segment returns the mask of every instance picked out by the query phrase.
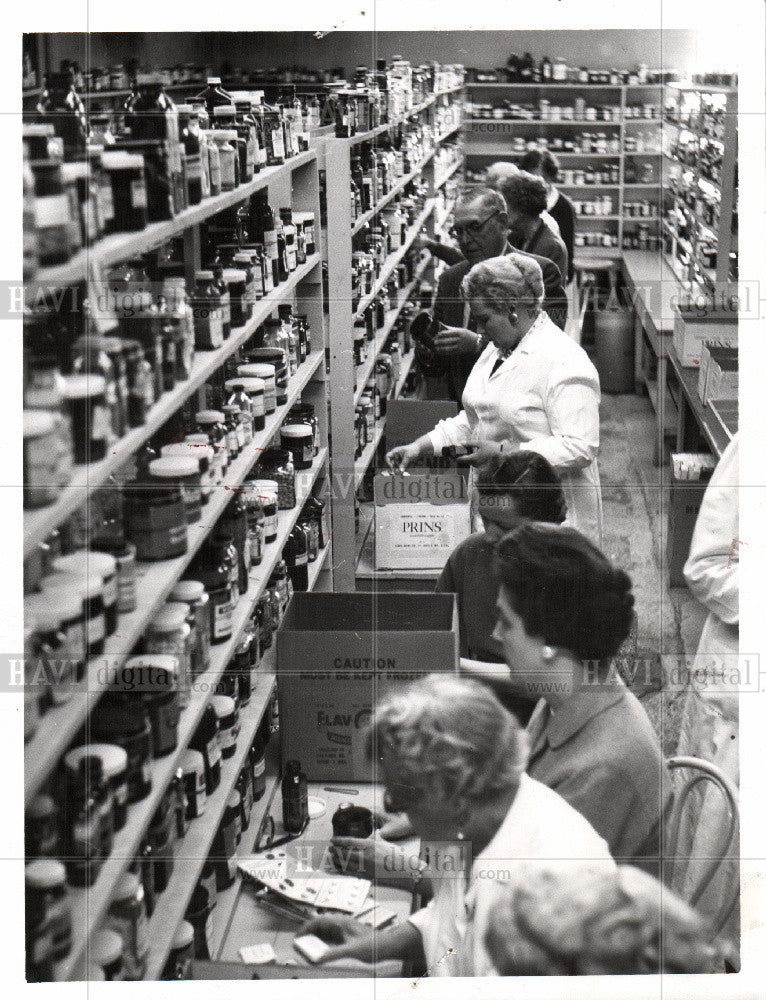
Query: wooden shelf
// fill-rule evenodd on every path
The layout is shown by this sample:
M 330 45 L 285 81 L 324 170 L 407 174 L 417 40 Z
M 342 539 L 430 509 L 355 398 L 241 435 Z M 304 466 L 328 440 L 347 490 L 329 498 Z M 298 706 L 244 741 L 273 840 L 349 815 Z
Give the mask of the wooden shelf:
M 208 503 L 203 509 L 201 521 L 189 526 L 187 552 L 178 558 L 149 563 L 137 563 L 138 587 L 142 600 L 134 612 L 119 617 L 118 633 L 108 639 L 104 653 L 87 663 L 84 679 L 75 686 L 69 701 L 48 711 L 41 719 L 36 733 L 24 748 L 25 805 L 29 803 L 66 749 L 111 680 L 117 660 L 130 652 L 143 634 L 156 609 L 165 599 L 188 566 L 230 501 L 232 489 L 237 488 L 273 438 L 289 411 L 324 359 L 324 351 L 315 351 L 292 379 L 288 387 L 288 403 L 269 416 L 266 428 L 257 434 L 227 471 L 225 485 L 216 489 Z
M 602 126 L 618 128 L 623 124 L 620 119 L 613 120 L 569 119 L 562 118 L 552 119 L 530 118 L 479 118 L 467 119 L 466 124 L 472 125 L 490 123 L 500 125 L 523 125 L 586 126 Z
M 436 150 L 436 145 L 412 171 L 399 179 L 389 192 L 378 201 L 373 207 L 358 218 L 352 227 L 352 235 L 354 235 L 401 192 L 411 182 L 415 179 L 432 158 Z
M 390 255 L 384 263 L 370 293 L 364 296 L 354 311 L 353 316 L 354 320 L 361 316 L 370 304 L 375 300 L 395 269 L 403 259 L 417 237 L 422 226 L 433 210 L 435 203 L 433 199 L 429 199 L 413 225 L 409 229 L 401 247 L 394 253 Z
M 439 189 L 457 172 L 463 167 L 463 161 L 462 157 L 458 157 L 455 161 L 440 177 L 435 180 L 434 187 L 435 191 Z
M 624 84 L 596 84 L 572 82 L 547 81 L 543 82 L 522 83 L 516 82 L 470 82 L 465 84 L 466 89 L 483 89 L 488 88 L 544 90 L 552 89 L 571 90 L 621 90 Z
M 236 328 L 220 348 L 214 351 L 196 352 L 191 377 L 161 397 L 150 411 L 144 424 L 131 430 L 112 446 L 111 452 L 102 461 L 76 467 L 72 481 L 62 488 L 58 500 L 45 508 L 24 512 L 24 553 L 25 557 L 86 499 L 88 491 L 105 484 L 111 475 L 125 463 L 137 449 L 157 431 L 182 404 L 239 348 L 272 313 L 320 263 L 320 255 L 314 254 L 269 295 L 256 304 L 253 316 L 243 327 Z
M 505 157 L 509 156 L 521 158 L 528 150 L 518 151 L 510 148 L 510 144 L 506 145 L 499 144 L 495 145 L 489 144 L 474 143 L 466 143 L 464 151 L 466 156 L 484 156 Z M 557 159 L 620 159 L 621 153 L 568 152 L 550 150 L 555 153 Z
M 142 230 L 134 233 L 117 233 L 106 236 L 78 252 L 67 263 L 39 269 L 34 277 L 25 287 L 26 296 L 31 297 L 41 291 L 46 291 L 85 281 L 92 267 L 105 268 L 142 254 L 170 240 L 187 229 L 226 209 L 238 204 L 286 173 L 290 173 L 316 159 L 316 150 L 309 150 L 287 160 L 285 164 L 264 169 L 249 182 L 239 186 L 235 190 L 205 199 L 200 204 L 191 206 L 169 220 L 152 223 Z
M 575 217 L 578 222 L 585 221 L 619 221 L 622 216 L 612 214 L 608 215 L 586 214 L 576 214 Z

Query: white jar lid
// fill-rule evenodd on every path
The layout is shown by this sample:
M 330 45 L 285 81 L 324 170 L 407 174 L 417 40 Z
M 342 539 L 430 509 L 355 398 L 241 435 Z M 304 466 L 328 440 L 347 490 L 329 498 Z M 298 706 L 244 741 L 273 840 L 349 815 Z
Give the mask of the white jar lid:
M 199 751 L 188 749 L 183 756 L 180 765 L 185 773 L 197 772 L 196 773 L 204 772 L 204 759 L 202 755 Z
M 204 410 L 196 413 L 195 418 L 196 422 L 202 424 L 206 424 L 221 423 L 225 422 L 225 418 L 224 414 L 217 410 Z
M 67 399 L 83 399 L 93 396 L 105 394 L 106 381 L 103 376 L 93 374 L 63 375 L 63 391 Z
M 265 392 L 265 383 L 262 379 L 255 377 L 242 377 L 238 378 L 230 379 L 225 382 L 225 388 L 228 390 L 242 389 L 249 394 L 256 394 Z
M 177 657 L 167 654 L 143 654 L 127 658 L 122 669 L 133 670 L 139 670 L 142 668 L 149 668 L 176 674 L 178 670 L 178 661 Z M 185 614 L 187 609 L 185 605 L 182 605 Z
M 43 136 L 50 137 L 55 135 L 55 128 L 53 124 L 44 124 L 30 123 L 23 125 L 22 137 L 30 137 Z
M 296 438 L 313 437 L 313 431 L 311 427 L 305 424 L 288 424 L 282 426 L 280 432 L 283 437 Z
M 204 584 L 196 580 L 180 580 L 174 587 L 171 592 L 170 597 L 171 602 L 189 602 L 198 600 L 204 596 L 205 592 Z
M 212 270 L 200 270 L 195 273 L 196 280 L 200 281 L 201 280 L 208 281 L 212 280 L 214 275 Z
M 68 589 L 78 594 L 81 599 L 103 595 L 104 584 L 103 577 L 96 573 L 74 573 L 54 572 L 41 580 L 41 589 L 44 593 L 53 590 Z
M 49 411 L 41 410 L 25 410 L 23 413 L 23 435 L 24 439 L 36 438 L 44 436 L 54 432 L 56 423 L 55 414 Z
M 263 491 L 267 491 L 278 492 L 279 485 L 276 481 L 264 479 L 260 479 L 256 480 L 250 480 L 248 484 L 251 487 Z
M 127 767 L 127 752 L 120 746 L 103 743 L 85 744 L 72 749 L 65 755 L 64 760 L 66 767 L 73 772 L 78 772 L 80 761 L 87 757 L 98 757 L 101 761 L 104 778 L 111 778 L 126 771 Z
M 274 365 L 263 363 L 251 363 L 238 366 L 237 371 L 239 375 L 246 377 L 254 377 L 267 380 L 271 380 L 275 379 L 276 370 Z
M 143 169 L 144 165 L 144 158 L 143 154 L 118 151 L 104 151 L 101 155 L 101 161 L 103 166 L 107 169 Z
M 151 476 L 166 479 L 194 475 L 199 473 L 199 459 L 189 454 L 189 457 L 175 456 L 155 459 L 150 462 L 148 468 Z
M 43 890 L 55 888 L 66 883 L 66 870 L 62 863 L 53 859 L 42 859 L 31 862 L 24 870 L 25 882 L 28 888 Z
M 194 434 L 185 435 L 184 441 L 191 444 L 201 445 L 205 445 L 209 446 L 210 440 L 208 434 L 199 433 Z
M 171 946 L 171 949 L 176 949 L 187 948 L 192 944 L 194 936 L 193 926 L 188 921 L 184 920 L 179 923 L 174 934 Z
M 246 282 L 247 276 L 246 271 L 236 268 L 223 268 L 223 277 L 226 283 L 231 283 Z
M 120 935 L 110 930 L 102 930 L 93 935 L 90 940 L 90 957 L 98 966 L 105 967 L 121 959 L 123 954 L 123 941 Z
M 112 892 L 112 901 L 126 900 L 135 898 L 139 891 L 140 883 L 138 877 L 134 874 L 126 871 L 118 881 Z
M 115 574 L 117 569 L 117 563 L 114 557 L 106 553 L 84 550 L 80 550 L 64 556 L 60 556 L 54 559 L 52 563 L 53 571 L 58 572 L 69 573 L 98 574 L 103 578 L 107 578 Z
M 167 632 L 181 629 L 186 622 L 188 611 L 188 607 L 185 603 L 179 602 L 165 603 L 152 620 L 149 627 L 151 631 L 158 631 Z
M 207 446 L 184 441 L 182 442 L 165 445 L 161 447 L 161 454 L 162 458 L 191 458 L 199 462 L 200 457 L 204 457 L 204 451 L 200 451 Z
M 79 594 L 63 589 L 54 589 L 43 593 L 30 595 L 24 599 L 25 607 L 25 613 L 33 616 L 38 629 L 44 632 L 58 628 L 62 622 L 79 616 L 82 612 L 82 600 Z
M 222 695 L 215 695 L 211 698 L 211 702 L 219 720 L 234 714 L 236 710 L 236 705 L 234 699 L 228 696 Z

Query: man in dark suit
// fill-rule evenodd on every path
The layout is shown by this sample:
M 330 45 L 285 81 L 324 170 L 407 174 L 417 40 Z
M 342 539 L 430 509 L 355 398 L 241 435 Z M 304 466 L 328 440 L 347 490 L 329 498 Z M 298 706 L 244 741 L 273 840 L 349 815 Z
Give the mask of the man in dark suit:
M 508 221 L 506 205 L 502 195 L 490 188 L 475 188 L 459 200 L 455 208 L 452 232 L 465 258 L 442 273 L 437 287 L 431 334 L 435 337 L 436 364 L 432 355 L 426 367 L 428 374 L 446 374 L 450 397 L 460 404 L 464 387 L 474 363 L 485 346 L 480 337 L 473 329 L 468 304 L 460 297 L 460 285 L 465 275 L 476 263 L 511 252 L 520 253 L 508 241 Z M 561 274 L 553 261 L 534 254 L 524 254 L 535 260 L 542 269 L 545 293 L 544 307 L 553 321 L 563 329 L 567 316 L 567 301 Z M 450 328 L 439 332 L 439 323 Z

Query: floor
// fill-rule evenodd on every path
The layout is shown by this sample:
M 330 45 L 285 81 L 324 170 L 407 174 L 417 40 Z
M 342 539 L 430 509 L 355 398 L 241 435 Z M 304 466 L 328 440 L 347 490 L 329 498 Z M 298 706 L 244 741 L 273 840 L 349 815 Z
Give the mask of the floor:
M 653 464 L 654 414 L 646 395 L 603 395 L 601 404 L 601 441 L 599 461 L 604 509 L 604 552 L 618 565 L 629 573 L 633 582 L 638 623 L 637 668 L 631 687 L 642 702 L 658 732 L 666 756 L 675 752 L 683 694 L 663 690 L 660 656 L 694 654 L 706 614 L 686 588 L 669 588 L 664 563 L 667 487 L 661 484 L 660 469 Z

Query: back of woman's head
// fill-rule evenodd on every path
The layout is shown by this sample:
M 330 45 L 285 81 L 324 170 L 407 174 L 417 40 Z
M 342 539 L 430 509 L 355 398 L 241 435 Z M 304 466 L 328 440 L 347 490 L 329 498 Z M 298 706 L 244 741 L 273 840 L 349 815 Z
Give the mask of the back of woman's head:
M 524 215 L 536 217 L 546 209 L 548 196 L 545 182 L 539 177 L 525 171 L 520 171 L 502 181 L 500 189 L 510 209 L 520 212 Z
M 524 519 L 561 524 L 566 515 L 566 504 L 559 477 L 546 459 L 541 455 L 533 451 L 520 450 L 509 455 L 495 455 L 478 471 L 477 490 L 485 505 L 495 504 L 500 506 L 506 498 L 511 498 L 518 514 Z
M 422 792 L 437 784 L 447 796 L 455 801 L 470 802 L 488 798 L 516 786 L 526 763 L 526 746 L 524 736 L 516 720 L 500 703 L 492 691 L 480 682 L 445 673 L 428 675 L 388 695 L 376 707 L 368 744 L 370 752 L 380 758 L 386 755 L 394 762 L 400 785 Z
M 486 944 L 493 961 L 501 975 L 549 975 L 698 973 L 713 972 L 718 953 L 708 922 L 665 886 L 643 871 L 627 866 L 617 867 L 594 863 L 568 864 L 541 862 L 527 864 L 522 881 L 498 885 L 490 912 Z
M 572 528 L 538 523 L 528 523 L 520 526 L 504 537 L 496 546 L 495 569 L 499 582 L 506 590 L 512 607 L 522 620 L 528 635 L 540 637 L 549 645 L 564 648 L 583 660 L 604 660 L 614 655 L 630 631 L 634 602 L 629 575 L 612 566 L 605 556 L 581 534 Z
M 554 183 L 558 177 L 559 167 L 558 162 L 555 157 L 550 151 L 541 149 L 533 149 L 525 153 L 518 165 L 520 170 L 535 174 L 539 174 L 550 183 Z

